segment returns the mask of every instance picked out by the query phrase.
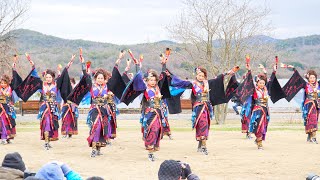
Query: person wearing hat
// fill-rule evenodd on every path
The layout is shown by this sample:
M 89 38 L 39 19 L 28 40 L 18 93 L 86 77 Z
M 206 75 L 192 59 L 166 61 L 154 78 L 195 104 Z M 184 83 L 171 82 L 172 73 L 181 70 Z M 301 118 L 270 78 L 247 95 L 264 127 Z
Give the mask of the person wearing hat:
M 67 164 L 53 161 L 46 164 L 36 173 L 35 178 L 43 179 L 48 180 L 64 180 L 65 177 L 68 180 L 82 180 L 83 178 L 77 173 L 70 168 Z
M 169 160 L 165 160 L 160 166 L 158 173 L 158 176 L 159 180 L 178 180 L 182 179 L 193 180 L 200 180 L 200 179 L 197 175 L 193 174 L 189 165 L 190 164 L 179 162 L 181 161 Z
M 15 153 L 9 153 L 5 156 L 1 166 L 0 169 L 0 180 L 16 179 L 16 180 L 20 179 L 24 179 L 24 172 L 26 169 L 26 167 L 23 161 L 21 155 L 17 152 L 13 152 Z

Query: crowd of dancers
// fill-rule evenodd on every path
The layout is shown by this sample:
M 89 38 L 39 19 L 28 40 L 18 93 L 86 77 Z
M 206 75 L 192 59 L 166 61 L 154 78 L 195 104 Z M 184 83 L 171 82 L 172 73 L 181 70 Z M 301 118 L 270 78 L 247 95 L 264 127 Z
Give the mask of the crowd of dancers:
M 293 66 L 281 64 L 281 67 L 293 69 L 293 74 L 285 86 L 281 87 L 275 74 L 278 68 L 278 58 L 276 57 L 272 74 L 268 79 L 264 66 L 263 72 L 255 76 L 252 75 L 249 56 L 246 60 L 246 67 L 248 71 L 240 84 L 235 77 L 235 73 L 239 70 L 238 65 L 226 72 L 219 75 L 212 79 L 208 79 L 208 71 L 203 67 L 195 67 L 194 72 L 195 76 L 193 81 L 182 80 L 166 67 L 171 52 L 168 47 L 160 56 L 161 72 L 150 69 L 143 73 L 142 68 L 143 55 L 136 59 L 131 51 L 127 51 L 131 58 L 127 60 L 125 72 L 121 74 L 118 67 L 127 52 L 121 51 L 111 73 L 102 68 L 92 70 L 90 61 L 86 62 L 80 48 L 79 57 L 82 67 L 81 80 L 76 84 L 74 78 L 69 77 L 68 71 L 75 59 L 75 55 L 72 55 L 71 60 L 64 69 L 60 65 L 58 72 L 48 69 L 42 73 L 42 77 L 39 76 L 30 55 L 26 53 L 26 58 L 30 62 L 32 69 L 28 76 L 23 81 L 16 70 L 16 63 L 13 64 L 12 78 L 5 74 L 1 75 L 0 102 L 0 126 L 1 144 L 11 144 L 16 134 L 16 128 L 14 104 L 19 98 L 26 102 L 35 92 L 41 92 L 40 109 L 37 117 L 40 121 L 40 139 L 44 141 L 44 148 L 49 151 L 52 146 L 49 142 L 59 140 L 59 127 L 64 138 L 70 138 L 78 133 L 78 120 L 79 114 L 78 107 L 80 103 L 90 105 L 86 122 L 89 127 L 88 146 L 92 148 L 89 156 L 94 157 L 102 155 L 101 148 L 111 145 L 111 141 L 117 137 L 117 117 L 119 113 L 116 105 L 122 102 L 128 105 L 136 98 L 141 95 L 141 131 L 145 147 L 148 152 L 148 160 L 155 161 L 155 152 L 160 150 L 160 141 L 165 135 L 172 139 L 169 121 L 169 114 L 176 114 L 181 112 L 180 97 L 186 89 L 191 89 L 192 116 L 191 114 L 192 127 L 195 131 L 195 139 L 198 143 L 197 151 L 208 156 L 207 142 L 209 134 L 211 121 L 214 115 L 214 110 L 213 106 L 229 102 L 231 98 L 242 106 L 241 113 L 242 132 L 246 134 L 247 138 L 252 138 L 251 133 L 256 136 L 255 142 L 259 150 L 263 149 L 262 141 L 266 138 L 267 129 L 270 119 L 268 104 L 269 98 L 274 103 L 283 98 L 290 101 L 301 89 L 305 89 L 302 111 L 307 141 L 317 144 L 316 135 L 318 124 L 320 88 L 317 79 L 317 73 L 313 70 L 308 70 L 305 76 L 307 82 L 301 77 L 299 73 Z M 132 62 L 135 67 L 135 74 L 129 73 Z M 18 62 L 16 54 L 13 62 Z M 225 80 L 229 80 L 225 89 Z M 60 118 L 62 122 L 60 127 L 59 122 Z

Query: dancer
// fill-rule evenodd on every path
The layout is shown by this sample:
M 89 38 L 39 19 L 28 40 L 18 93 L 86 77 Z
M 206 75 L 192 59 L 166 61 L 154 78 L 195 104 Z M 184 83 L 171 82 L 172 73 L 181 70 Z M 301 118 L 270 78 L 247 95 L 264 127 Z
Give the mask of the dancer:
M 92 147 L 91 157 L 94 157 L 102 155 L 101 151 L 101 147 L 104 147 L 108 144 L 110 144 L 110 139 L 116 138 L 116 130 L 117 126 L 116 121 L 116 115 L 115 96 L 119 97 L 125 87 L 125 85 L 116 66 L 113 70 L 111 80 L 110 75 L 106 70 L 100 68 L 93 72 L 92 76 L 87 72 L 91 72 L 90 67 L 90 62 L 86 67 L 82 53 L 82 49 L 80 49 L 80 60 L 82 64 L 82 70 L 84 75 L 78 84 L 73 90 L 68 97 L 68 101 L 69 100 L 77 104 L 79 104 L 86 94 L 89 93 L 90 98 L 86 97 L 85 99 L 89 100 L 91 104 L 87 119 L 87 123 L 90 129 L 89 136 L 87 139 L 89 147 Z M 92 84 L 92 77 L 94 80 L 94 84 Z M 119 55 L 120 58 L 124 55 Z
M 142 93 L 143 94 L 140 123 L 142 124 L 142 130 L 145 147 L 148 152 L 148 159 L 151 161 L 155 161 L 155 157 L 154 153 L 160 150 L 160 141 L 163 135 L 163 127 L 166 127 L 166 123 L 164 119 L 163 102 L 163 96 L 162 92 L 169 92 L 168 83 L 166 91 L 164 84 L 166 80 L 166 64 L 168 60 L 168 55 L 166 58 L 162 58 L 161 62 L 162 66 L 162 72 L 160 76 L 161 80 L 155 70 L 149 70 L 144 76 L 144 81 L 141 71 L 138 72 L 133 79 L 127 86 L 125 90 L 121 99 L 127 105 L 131 102 Z M 132 56 L 137 67 L 141 67 L 141 55 L 139 61 L 134 58 L 130 50 L 131 58 Z
M 63 136 L 63 138 L 72 138 L 73 135 L 77 135 L 78 133 L 78 119 L 79 115 L 78 106 L 74 103 L 68 100 L 64 100 L 64 103 L 61 110 L 61 116 L 62 122 L 61 133 Z M 70 84 L 72 89 L 74 88 L 76 84 L 74 78 L 70 78 Z M 75 57 L 75 55 L 73 55 L 70 62 L 67 66 L 66 70 L 68 70 L 71 65 L 72 64 Z M 71 92 L 72 91 L 68 92 L 71 93 Z
M 302 89 L 304 89 L 304 98 L 302 106 L 302 116 L 304 120 L 305 132 L 307 135 L 307 142 L 318 144 L 316 137 L 316 133 L 318 129 L 319 108 L 320 88 L 319 81 L 317 81 L 317 73 L 313 70 L 308 70 L 305 76 L 307 82 L 303 79 L 297 70 L 292 65 L 288 65 L 282 64 L 281 67 L 286 68 L 291 68 L 294 70 L 294 74 L 292 76 L 283 88 L 284 92 L 285 92 L 287 101 L 290 102 L 295 95 Z
M 319 108 L 320 107 L 319 103 L 320 93 L 319 94 L 320 90 L 319 82 L 317 82 L 317 73 L 313 70 L 308 70 L 306 76 L 305 76 L 308 82 L 306 84 L 304 88 L 305 90 L 304 100 L 302 108 L 303 116 L 304 121 L 305 131 L 308 136 L 307 141 L 315 144 L 319 144 L 318 143 L 316 139 L 316 133 L 318 129 Z
M 0 91 L 0 128 L 1 144 L 11 144 L 13 139 L 16 135 L 16 123 L 15 121 L 16 117 L 16 113 L 14 109 L 14 104 L 18 99 L 15 95 L 14 90 L 13 92 L 14 87 L 15 87 L 22 82 L 22 80 L 20 76 L 16 73 L 16 65 L 17 55 L 14 56 L 13 71 L 13 78 L 12 83 L 9 76 L 5 74 L 1 76 Z
M 62 98 L 66 99 L 67 95 L 70 91 L 71 86 L 69 78 L 66 81 L 64 77 L 67 77 L 69 76 L 64 74 L 67 73 L 66 68 L 59 78 L 55 81 L 55 72 L 49 69 L 44 72 L 45 81 L 41 80 L 36 71 L 34 62 L 32 61 L 30 56 L 26 52 L 26 57 L 32 66 L 32 70 L 25 80 L 16 88 L 17 94 L 23 101 L 27 101 L 34 93 L 40 90 L 43 101 L 40 105 L 40 109 L 37 117 L 40 121 L 41 139 L 45 141 L 44 147 L 46 151 L 53 147 L 50 144 L 51 141 L 55 141 L 59 139 L 58 135 L 58 131 L 59 125 L 58 121 L 60 118 L 60 113 L 58 108 L 58 104 L 61 103 Z M 63 92 L 63 97 L 61 97 L 61 92 Z
M 223 83 L 225 75 L 233 75 L 240 67 L 235 67 L 227 73 L 222 74 L 217 77 L 213 79 L 208 80 L 207 75 L 207 70 L 202 67 L 196 67 L 195 72 L 196 76 L 193 82 L 181 80 L 174 75 L 171 81 L 171 94 L 175 96 L 175 95 L 180 94 L 187 88 L 192 89 L 191 99 L 192 103 L 192 129 L 196 129 L 196 141 L 198 141 L 198 152 L 208 155 L 206 143 L 208 139 L 210 127 L 210 122 L 213 117 L 213 105 L 217 105 L 223 103 L 225 103 L 229 101 L 231 97 L 227 96 L 225 92 Z M 234 88 L 233 84 L 229 82 L 228 84 L 227 91 L 230 91 L 231 87 Z
M 274 103 L 284 97 L 285 97 L 280 85 L 276 77 L 277 64 L 278 62 L 276 56 L 276 62 L 273 68 L 273 72 L 271 76 L 269 81 L 267 81 L 267 73 L 264 67 L 260 65 L 264 72 L 257 75 L 254 80 L 255 80 L 256 85 L 253 84 L 250 63 L 249 64 L 250 59 L 248 56 L 246 66 L 248 72 L 244 81 L 238 88 L 236 94 L 241 101 L 246 103 L 243 110 L 246 112 L 245 115 L 246 118 L 250 118 L 249 129 L 249 133 L 254 133 L 256 138 L 255 141 L 259 150 L 263 150 L 263 146 L 262 141 L 264 141 L 266 137 L 267 130 L 270 119 L 270 114 L 268 105 L 269 97 Z

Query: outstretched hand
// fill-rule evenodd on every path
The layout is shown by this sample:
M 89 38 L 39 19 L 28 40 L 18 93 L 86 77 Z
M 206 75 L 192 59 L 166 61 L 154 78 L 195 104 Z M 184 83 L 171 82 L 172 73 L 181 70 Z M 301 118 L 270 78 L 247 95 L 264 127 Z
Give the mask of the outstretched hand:
M 79 58 L 81 63 L 84 63 L 83 53 L 82 48 L 79 48 Z
M 118 59 L 122 59 L 124 57 L 125 53 L 126 52 L 122 50 L 119 54 Z
M 61 71 L 62 67 L 62 65 L 60 64 L 58 64 L 57 69 L 59 72 Z
M 124 56 L 125 55 L 125 51 L 122 50 L 119 54 L 118 59 L 116 61 L 116 65 L 119 65 L 121 60 Z
M 75 58 L 75 55 L 73 54 L 68 64 L 67 65 L 67 69 L 72 65 Z
M 277 64 L 274 64 L 273 69 L 274 72 L 278 71 L 277 70 Z
M 239 66 L 235 66 L 230 70 L 229 70 L 227 74 L 229 75 L 233 75 L 240 69 Z
M 247 70 L 251 70 L 251 68 L 250 64 L 246 64 L 246 68 Z
M 83 62 L 85 61 L 82 55 L 80 55 L 79 59 L 81 63 L 85 63 Z
M 166 64 L 168 60 L 163 54 L 160 56 L 161 62 L 161 64 Z
M 16 53 L 13 57 L 13 62 L 16 63 L 18 59 L 18 55 Z
M 34 63 L 31 59 L 30 55 L 27 53 L 25 53 L 27 59 L 32 66 L 34 66 Z

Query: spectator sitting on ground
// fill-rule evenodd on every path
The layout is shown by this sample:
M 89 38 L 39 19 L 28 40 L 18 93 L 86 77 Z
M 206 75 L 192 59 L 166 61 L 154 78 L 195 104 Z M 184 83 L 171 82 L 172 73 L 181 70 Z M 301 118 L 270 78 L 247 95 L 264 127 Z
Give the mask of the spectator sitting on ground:
M 189 164 L 180 162 L 181 161 L 169 160 L 165 160 L 160 166 L 160 168 L 158 172 L 158 176 L 159 180 L 178 180 L 182 179 L 193 180 L 200 180 L 198 176 L 194 174 L 192 174 Z

